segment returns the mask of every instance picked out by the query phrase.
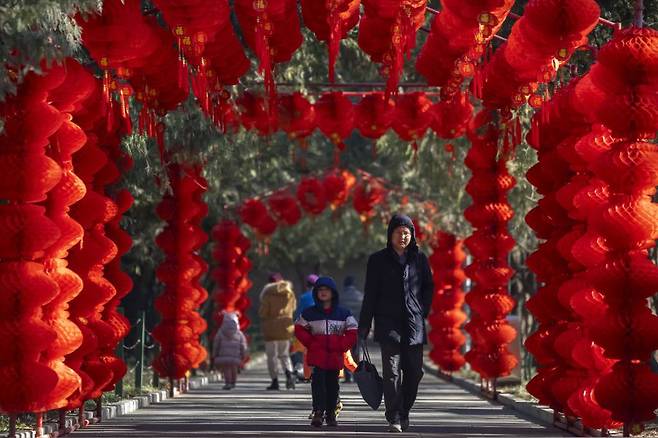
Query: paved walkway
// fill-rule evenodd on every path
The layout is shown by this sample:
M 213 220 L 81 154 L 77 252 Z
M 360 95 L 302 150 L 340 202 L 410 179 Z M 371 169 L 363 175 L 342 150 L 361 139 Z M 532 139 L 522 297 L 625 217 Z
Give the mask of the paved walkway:
M 295 436 L 374 437 L 385 436 L 422 437 L 521 436 L 526 437 L 571 436 L 558 429 L 537 424 L 506 407 L 490 403 L 460 388 L 427 374 L 423 377 L 418 398 L 411 415 L 411 425 L 406 433 L 392 434 L 387 432 L 387 424 L 383 416 L 383 404 L 378 411 L 371 410 L 362 400 L 355 384 L 341 384 L 341 397 L 345 405 L 337 428 L 312 428 L 308 419 L 311 403 L 310 384 L 298 384 L 296 391 L 264 391 L 269 381 L 263 360 L 253 368 L 240 374 L 236 388 L 230 391 L 223 391 L 220 384 L 213 384 L 164 402 L 139 410 L 133 414 L 120 417 L 74 432 L 73 438 L 92 437 L 168 437 L 286 437 Z

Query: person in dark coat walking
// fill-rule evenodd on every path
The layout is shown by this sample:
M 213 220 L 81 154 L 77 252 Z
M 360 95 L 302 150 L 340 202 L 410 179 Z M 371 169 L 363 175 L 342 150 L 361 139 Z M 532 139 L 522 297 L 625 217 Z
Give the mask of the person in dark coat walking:
M 380 344 L 383 364 L 384 394 L 387 421 L 391 432 L 400 432 L 409 428 L 409 413 L 415 401 L 419 384 L 422 377 L 423 345 L 427 342 L 425 319 L 430 311 L 434 288 L 431 269 L 426 255 L 419 249 L 415 239 L 415 230 L 412 220 L 407 216 L 395 214 L 389 222 L 387 234 L 388 238 L 387 247 L 370 255 L 367 266 L 364 300 L 359 319 L 359 337 L 364 343 L 374 318 L 374 340 Z

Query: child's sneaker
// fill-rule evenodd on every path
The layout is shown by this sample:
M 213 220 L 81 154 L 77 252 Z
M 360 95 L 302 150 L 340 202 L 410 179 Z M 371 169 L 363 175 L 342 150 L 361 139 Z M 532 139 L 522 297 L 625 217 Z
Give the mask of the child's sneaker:
M 316 411 L 313 413 L 313 417 L 311 422 L 311 426 L 317 427 L 321 427 L 323 423 L 324 412 L 320 411 Z
M 331 414 L 332 413 L 328 412 L 325 418 L 325 421 L 327 426 L 336 427 L 337 425 L 337 423 L 336 416 Z

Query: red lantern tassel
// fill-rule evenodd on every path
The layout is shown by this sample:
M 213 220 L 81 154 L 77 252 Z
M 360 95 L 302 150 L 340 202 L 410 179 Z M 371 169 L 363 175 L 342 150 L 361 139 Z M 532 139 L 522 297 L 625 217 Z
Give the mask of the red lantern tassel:
M 260 15 L 257 19 L 256 26 L 255 52 L 259 62 L 259 71 L 264 77 L 265 89 L 272 103 L 276 95 L 276 91 L 272 69 L 269 44 L 263 25 L 262 17 Z
M 335 65 L 339 50 L 342 30 L 342 22 L 334 7 L 330 12 L 329 19 L 330 32 L 328 45 L 329 55 L 329 81 L 334 84 L 335 78 Z

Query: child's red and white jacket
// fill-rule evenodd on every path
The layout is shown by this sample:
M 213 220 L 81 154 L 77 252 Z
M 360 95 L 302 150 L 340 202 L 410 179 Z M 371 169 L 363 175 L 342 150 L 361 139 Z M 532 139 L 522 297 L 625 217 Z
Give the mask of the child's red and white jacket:
M 316 283 L 313 292 L 316 304 L 304 310 L 295 323 L 295 334 L 297 338 L 307 349 L 307 363 L 311 366 L 316 366 L 322 369 L 331 370 L 340 370 L 344 367 L 343 354 L 355 345 L 357 338 L 357 321 L 348 309 L 338 305 L 338 295 L 333 281 L 323 284 L 322 280 L 329 277 L 320 277 Z M 333 292 L 332 308 L 328 309 L 323 308 L 318 304 L 316 289 L 320 286 L 329 286 Z

